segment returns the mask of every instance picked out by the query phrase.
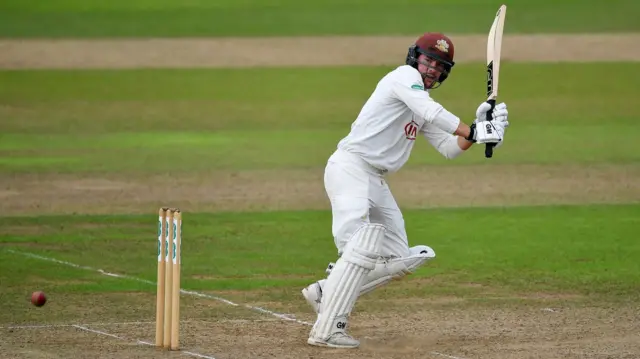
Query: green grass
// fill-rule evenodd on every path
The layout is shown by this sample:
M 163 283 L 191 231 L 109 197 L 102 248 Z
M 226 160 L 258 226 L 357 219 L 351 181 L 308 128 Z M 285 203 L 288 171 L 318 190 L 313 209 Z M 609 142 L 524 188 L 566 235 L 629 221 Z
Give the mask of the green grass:
M 486 33 L 499 4 L 505 3 L 509 6 L 506 33 L 575 32 L 632 32 L 640 29 L 637 17 L 640 7 L 638 2 L 631 0 L 612 0 L 608 2 L 592 0 L 542 0 L 533 2 L 522 0 L 448 0 L 351 0 L 347 1 L 329 0 L 306 2 L 291 0 L 198 1 L 152 0 L 92 2 L 74 0 L 58 1 L 31 1 L 5 0 L 0 5 L 0 37 L 134 37 L 165 36 L 169 37 L 192 36 L 273 36 L 351 34 L 393 34 L 416 35 L 425 31 L 464 32 Z
M 0 169 L 4 172 L 161 172 L 172 168 L 181 172 L 208 170 L 213 165 L 218 169 L 294 168 L 321 168 L 339 140 L 344 135 L 377 81 L 389 68 L 352 68 L 322 69 L 194 70 L 70 71 L 0 71 L 0 116 L 4 119 L 0 124 Z M 497 164 L 533 163 L 561 164 L 568 163 L 636 163 L 640 158 L 640 147 L 633 137 L 637 114 L 635 77 L 628 75 L 640 71 L 638 64 L 506 64 L 503 68 L 500 100 L 508 102 L 511 124 L 506 145 L 490 162 Z M 481 64 L 459 66 L 445 85 L 431 94 L 469 124 L 479 102 L 483 100 L 483 73 Z M 425 141 L 420 141 L 408 165 L 486 163 L 480 152 L 449 162 L 430 149 Z M 594 87 L 593 77 L 604 65 L 607 69 L 607 83 Z
M 636 205 L 591 206 L 525 207 L 493 210 L 489 212 L 484 209 L 415 210 L 405 211 L 410 244 L 428 244 L 436 250 L 437 258 L 417 271 L 408 281 L 393 284 L 383 294 L 425 298 L 444 295 L 455 295 L 472 298 L 490 297 L 507 299 L 519 295 L 546 293 L 586 296 L 598 300 L 617 300 L 640 296 L 640 244 L 634 235 L 639 224 L 640 206 Z M 272 295 L 288 302 L 297 300 L 298 288 L 321 276 L 328 260 L 335 258 L 335 250 L 330 233 L 330 213 L 323 212 L 298 212 L 185 214 L 183 228 L 183 262 L 182 283 L 184 288 L 203 291 L 262 291 L 266 297 Z M 153 292 L 154 286 L 129 280 L 106 277 L 97 273 L 20 255 L 10 251 L 30 253 L 154 281 L 156 245 L 153 236 L 156 224 L 154 216 L 51 216 L 26 218 L 0 218 L 0 280 L 7 298 L 23 296 L 38 287 L 56 295 L 88 293 Z M 5 314 L 17 308 L 22 303 L 4 302 Z M 421 278 L 429 278 L 429 285 L 416 285 Z

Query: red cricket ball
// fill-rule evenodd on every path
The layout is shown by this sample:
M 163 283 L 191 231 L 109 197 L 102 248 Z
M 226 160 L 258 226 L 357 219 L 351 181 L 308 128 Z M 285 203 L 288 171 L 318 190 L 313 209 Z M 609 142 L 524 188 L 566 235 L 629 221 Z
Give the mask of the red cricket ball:
M 32 304 L 38 307 L 42 306 L 46 303 L 47 299 L 45 294 L 41 291 L 37 291 L 32 293 L 31 300 Z

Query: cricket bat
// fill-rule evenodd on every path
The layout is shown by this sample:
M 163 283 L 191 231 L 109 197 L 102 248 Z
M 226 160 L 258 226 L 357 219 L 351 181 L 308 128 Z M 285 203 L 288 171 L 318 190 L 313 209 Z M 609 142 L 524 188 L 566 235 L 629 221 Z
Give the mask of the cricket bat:
M 507 9 L 506 5 L 502 5 L 498 10 L 495 17 L 488 36 L 487 45 L 487 102 L 491 104 L 491 108 L 487 113 L 487 120 L 492 121 L 492 112 L 493 112 L 498 94 L 499 78 L 501 51 L 504 24 Z M 490 159 L 493 155 L 493 148 L 495 144 L 486 143 L 485 148 L 485 157 Z

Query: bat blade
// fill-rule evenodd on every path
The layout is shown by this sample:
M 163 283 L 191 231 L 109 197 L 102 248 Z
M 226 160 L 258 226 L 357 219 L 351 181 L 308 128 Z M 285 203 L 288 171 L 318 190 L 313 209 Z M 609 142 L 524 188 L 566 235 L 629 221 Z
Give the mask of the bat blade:
M 487 71 L 487 102 L 491 104 L 491 108 L 487 114 L 487 120 L 492 121 L 492 114 L 498 94 L 500 65 L 502 41 L 505 17 L 506 17 L 506 5 L 502 5 L 498 10 L 491 26 L 487 41 L 487 51 L 486 55 Z M 485 158 L 491 158 L 493 154 L 493 148 L 496 144 L 485 144 Z

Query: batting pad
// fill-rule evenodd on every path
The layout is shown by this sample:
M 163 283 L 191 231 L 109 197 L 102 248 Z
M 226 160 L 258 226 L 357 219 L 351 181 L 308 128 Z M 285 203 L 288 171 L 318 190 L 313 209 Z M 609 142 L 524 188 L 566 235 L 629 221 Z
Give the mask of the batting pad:
M 325 283 L 320 313 L 312 334 L 316 339 L 327 340 L 333 333 L 346 331 L 348 317 L 354 306 L 364 280 L 369 272 L 375 268 L 379 257 L 381 246 L 385 233 L 385 227 L 378 224 L 368 224 L 361 227 L 355 232 L 345 248 L 344 252 L 333 268 Z
M 411 255 L 409 257 L 397 258 L 393 258 L 383 262 L 378 262 L 375 268 L 369 272 L 362 285 L 360 295 L 365 294 L 377 288 L 382 286 L 395 279 L 399 279 L 407 275 L 412 273 L 426 262 L 431 259 L 435 258 L 435 253 L 433 249 L 427 246 L 421 245 L 410 248 Z

